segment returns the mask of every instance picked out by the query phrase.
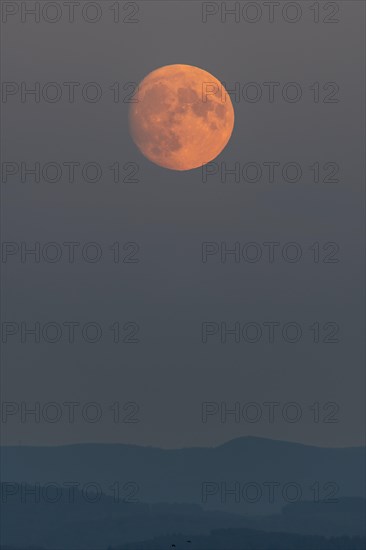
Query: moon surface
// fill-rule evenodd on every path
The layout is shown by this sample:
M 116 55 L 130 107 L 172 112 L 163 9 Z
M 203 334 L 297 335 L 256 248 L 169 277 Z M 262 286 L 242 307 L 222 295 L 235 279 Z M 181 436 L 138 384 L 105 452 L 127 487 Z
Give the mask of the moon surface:
M 191 65 L 175 64 L 161 67 L 148 74 L 139 85 L 134 101 L 130 106 L 129 118 L 131 135 L 136 145 L 147 158 L 156 164 L 169 169 L 182 171 L 197 168 L 211 161 L 219 155 L 228 143 L 234 127 L 234 110 L 230 97 L 221 82 L 207 71 Z

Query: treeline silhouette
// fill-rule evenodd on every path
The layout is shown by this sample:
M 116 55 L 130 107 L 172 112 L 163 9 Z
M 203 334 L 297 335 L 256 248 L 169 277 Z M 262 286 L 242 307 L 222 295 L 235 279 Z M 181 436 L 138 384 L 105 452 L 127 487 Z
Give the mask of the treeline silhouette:
M 136 544 L 130 548 L 141 550 L 138 545 L 141 540 L 159 540 L 152 537 L 162 537 L 162 548 L 175 548 L 169 545 L 175 544 L 178 550 L 183 543 L 193 550 L 200 544 L 207 544 L 198 537 L 207 536 L 219 528 L 229 535 L 240 529 L 245 529 L 252 533 L 267 533 L 309 535 L 325 537 L 333 537 L 330 548 L 338 548 L 342 550 L 346 548 L 358 548 L 358 537 L 365 537 L 365 500 L 358 497 L 350 497 L 344 498 L 333 504 L 326 502 L 299 502 L 286 505 L 280 514 L 251 517 L 215 511 L 204 510 L 196 504 L 178 503 L 116 503 L 112 496 L 103 494 L 98 502 L 92 503 L 86 502 L 78 490 L 75 494 L 75 498 L 71 503 L 67 498 L 68 490 L 64 489 L 62 498 L 56 502 L 35 502 L 32 495 L 26 503 L 17 495 L 12 495 L 2 499 L 0 519 L 0 525 L 2 548 L 11 547 L 17 550 L 31 547 L 58 550 L 101 550 L 107 547 L 120 548 L 125 544 Z M 169 533 L 182 533 L 180 543 L 169 541 Z
M 192 538 L 188 544 L 186 536 L 177 535 L 170 537 L 159 537 L 149 541 L 124 545 L 117 550 L 163 550 L 167 549 L 184 550 L 188 548 L 195 550 L 365 550 L 366 539 L 362 537 L 334 537 L 328 538 L 320 536 L 301 535 L 285 533 L 266 532 L 247 529 L 219 529 L 213 531 L 207 536 L 200 536 Z

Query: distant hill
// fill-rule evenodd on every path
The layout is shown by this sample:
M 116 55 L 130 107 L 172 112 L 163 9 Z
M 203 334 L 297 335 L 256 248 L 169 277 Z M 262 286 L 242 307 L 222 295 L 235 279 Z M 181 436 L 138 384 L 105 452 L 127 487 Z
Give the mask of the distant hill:
M 317 494 L 321 499 L 327 496 L 364 496 L 364 478 L 365 448 L 324 448 L 252 437 L 244 437 L 213 448 L 187 448 L 174 450 L 126 445 L 86 444 L 51 447 L 3 447 L 1 452 L 2 458 L 2 480 L 44 484 L 51 481 L 59 483 L 73 481 L 83 484 L 93 481 L 99 483 L 107 493 L 111 491 L 111 485 L 118 481 L 121 485 L 131 480 L 139 487 L 136 496 L 140 501 L 150 503 L 165 502 L 196 503 L 208 510 L 218 510 L 249 515 L 276 514 L 294 497 L 294 490 L 285 484 L 294 483 L 300 486 L 299 500 L 313 500 Z M 275 484 L 275 498 L 270 503 L 268 483 Z M 231 490 L 236 482 L 239 495 L 225 493 Z M 288 490 L 287 496 L 282 496 L 286 485 Z
M 366 500 L 361 498 L 356 497 L 354 498 L 342 498 L 334 505 L 327 502 L 298 502 L 286 505 L 282 510 L 282 514 L 253 518 L 248 519 L 248 527 L 254 528 L 266 531 L 281 531 L 295 533 L 330 536 L 356 535 L 361 536 L 366 536 Z

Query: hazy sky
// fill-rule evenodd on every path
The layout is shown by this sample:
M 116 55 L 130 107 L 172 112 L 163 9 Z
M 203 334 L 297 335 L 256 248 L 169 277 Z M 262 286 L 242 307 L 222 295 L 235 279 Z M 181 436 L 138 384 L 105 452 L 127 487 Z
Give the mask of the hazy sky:
M 364 2 L 336 1 L 334 11 L 320 2 L 318 24 L 307 0 L 301 0 L 298 14 L 281 2 L 271 23 L 263 6 L 258 22 L 245 21 L 256 16 L 251 10 L 221 21 L 221 3 L 146 1 L 120 4 L 120 22 L 114 23 L 116 3 L 102 0 L 99 22 L 86 22 L 75 7 L 75 22 L 70 24 L 64 5 L 58 23 L 46 22 L 57 15 L 49 6 L 38 24 L 24 13 L 9 14 L 21 4 L 9 2 L 2 27 L 2 81 L 15 84 L 3 86 L 2 161 L 16 164 L 3 166 L 2 193 L 2 240 L 16 244 L 3 247 L 3 329 L 9 334 L 3 348 L 2 389 L 3 411 L 3 444 L 59 444 L 71 442 L 119 442 L 164 446 L 213 445 L 245 434 L 330 446 L 360 445 L 364 435 L 364 110 Z M 235 102 L 235 128 L 229 145 L 215 161 L 218 172 L 203 182 L 201 169 L 181 173 L 161 168 L 144 159 L 130 138 L 127 122 L 129 104 L 123 101 L 145 75 L 159 66 L 178 63 L 200 66 L 242 94 Z M 28 406 L 55 402 L 63 417 L 54 422 L 13 414 L 22 401 Z M 64 167 L 57 183 L 21 175 L 21 163 L 43 167 L 50 161 Z M 61 341 L 51 344 L 53 327 L 36 345 L 29 334 L 21 343 L 21 322 L 29 329 L 38 321 L 42 327 L 52 322 L 62 327 Z M 220 180 L 221 165 L 246 170 L 263 170 L 258 182 Z M 238 262 L 229 254 L 223 262 L 218 251 L 202 262 L 202 242 L 218 243 L 210 249 L 232 248 L 237 241 L 243 254 Z M 250 340 L 260 326 L 259 342 L 219 340 L 228 327 L 238 323 Z M 89 402 L 98 402 L 103 413 L 100 422 L 86 422 L 79 410 Z M 89 343 L 81 338 L 81 328 L 92 321 L 103 331 L 100 342 Z M 95 162 L 103 171 L 99 182 L 88 182 L 80 176 L 83 165 Z M 288 163 L 296 163 L 303 173 L 298 183 L 285 182 L 281 172 Z M 30 247 L 39 242 L 41 253 L 39 264 L 29 255 L 21 262 L 21 241 Z M 38 81 L 41 91 L 39 104 L 30 96 L 21 97 L 22 81 L 30 89 Z M 127 402 L 139 403 L 138 423 L 126 423 L 131 406 L 122 411 Z M 113 342 L 118 321 L 121 335 L 139 338 L 139 343 Z M 98 244 L 83 250 L 89 259 L 97 249 L 103 255 L 96 263 L 86 261 L 80 250 L 90 241 Z M 114 424 L 110 405 L 119 401 L 124 422 Z M 77 402 L 75 423 L 68 422 L 66 402 Z M 219 414 L 239 402 L 241 419 Z M 297 343 L 288 343 L 282 332 L 294 339 L 294 325 L 303 331 Z M 118 241 L 121 258 L 139 259 L 139 263 L 114 262 Z M 75 343 L 69 343 L 66 323 L 75 322 Z M 268 343 L 268 324 L 277 322 L 274 343 Z M 214 334 L 202 343 L 202 323 L 207 323 Z M 66 163 L 75 162 L 75 182 L 69 182 Z M 202 423 L 202 402 L 218 403 L 205 408 L 213 413 Z M 275 181 L 268 183 L 268 163 L 276 163 Z M 50 257 L 61 249 L 62 257 L 56 262 L 45 261 L 42 252 Z M 269 402 L 278 403 L 273 423 L 269 421 Z M 268 262 L 268 243 L 276 243 L 274 261 Z M 120 177 L 138 181 L 112 182 L 119 162 Z M 62 89 L 60 101 L 45 101 L 42 92 L 49 98 Z M 69 261 L 70 242 L 76 243 L 74 264 Z M 255 249 L 263 254 L 257 262 L 247 261 Z M 98 102 L 87 101 L 97 89 L 103 93 Z M 75 82 L 75 100 L 69 100 L 70 82 Z M 203 10 L 219 11 L 201 21 Z M 294 178 L 294 165 L 286 168 L 288 179 Z M 302 415 L 296 423 L 288 420 L 294 412 Z M 299 22 L 285 22 L 283 12 L 288 19 L 299 15 Z M 326 338 L 338 337 L 339 343 L 324 343 Z M 288 261 L 300 251 L 299 262 Z M 302 94 L 298 101 L 291 101 L 294 93 Z M 94 339 L 93 325 L 86 337 Z M 20 171 L 7 176 L 14 165 Z M 118 84 L 121 100 L 115 102 Z M 322 182 L 326 176 L 339 182 Z M 263 94 L 255 103 L 253 93 Z M 87 177 L 94 178 L 93 165 Z

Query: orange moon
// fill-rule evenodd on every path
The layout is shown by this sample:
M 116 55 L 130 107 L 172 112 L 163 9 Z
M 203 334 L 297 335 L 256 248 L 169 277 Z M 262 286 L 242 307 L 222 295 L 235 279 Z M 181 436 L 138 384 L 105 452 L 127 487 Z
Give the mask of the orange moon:
M 211 161 L 219 155 L 228 143 L 234 127 L 234 110 L 230 97 L 221 82 L 210 73 L 197 67 L 183 64 L 175 64 L 161 67 L 148 74 L 139 85 L 129 112 L 130 129 L 133 140 L 142 153 L 153 163 L 169 169 L 182 171 L 197 168 Z

